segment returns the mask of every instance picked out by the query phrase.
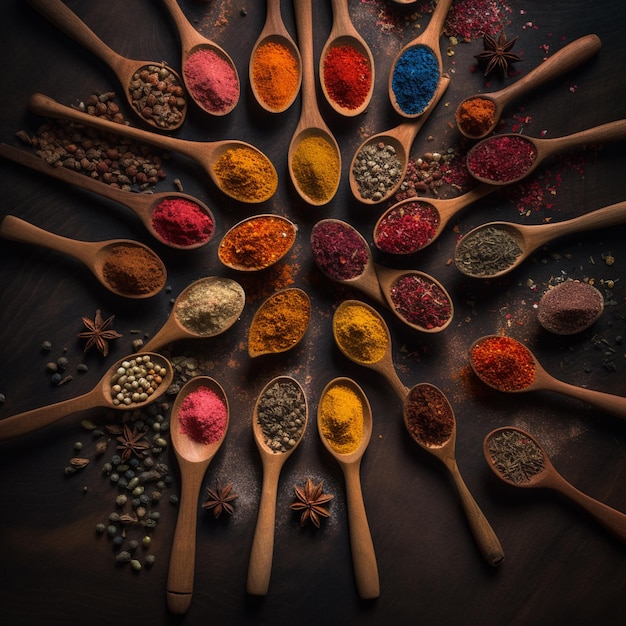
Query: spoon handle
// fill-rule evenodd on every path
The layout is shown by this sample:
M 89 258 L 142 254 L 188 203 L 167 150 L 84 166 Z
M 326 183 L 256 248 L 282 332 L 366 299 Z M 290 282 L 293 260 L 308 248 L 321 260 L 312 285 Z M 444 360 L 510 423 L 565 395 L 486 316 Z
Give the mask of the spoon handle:
M 458 468 L 456 461 L 453 458 L 445 460 L 458 492 L 473 535 L 484 557 L 489 564 L 493 566 L 497 566 L 501 564 L 504 559 L 504 552 L 499 540 L 493 529 L 472 495 L 464 481 Z
M 621 119 L 577 132 L 572 134 L 561 137 L 549 139 L 534 139 L 538 146 L 545 146 L 547 149 L 543 157 L 575 147 L 595 143 L 604 143 L 613 142 L 626 139 L 626 119 Z
M 359 595 L 362 599 L 378 598 L 380 592 L 378 571 L 375 553 L 364 504 L 359 474 L 360 463 L 351 463 L 342 465 L 346 486 L 347 510 L 349 526 L 349 532 L 353 563 L 357 587 Z

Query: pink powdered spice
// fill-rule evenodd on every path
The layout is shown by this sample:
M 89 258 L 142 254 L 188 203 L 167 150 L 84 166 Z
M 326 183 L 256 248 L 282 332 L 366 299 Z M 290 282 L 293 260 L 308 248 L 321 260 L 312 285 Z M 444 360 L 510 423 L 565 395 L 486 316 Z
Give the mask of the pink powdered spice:
M 184 66 L 183 71 L 186 85 L 192 96 L 197 101 L 208 111 L 215 113 L 221 113 L 230 109 L 235 105 L 239 97 L 240 88 L 236 72 L 228 60 L 214 50 L 207 48 L 201 48 L 189 56 Z
M 217 442 L 222 437 L 227 425 L 227 409 L 223 399 L 210 389 L 202 386 L 187 395 L 180 406 L 178 416 L 180 427 L 180 432 L 188 436 L 196 442 L 207 445 Z
M 185 247 L 207 242 L 213 235 L 215 225 L 213 219 L 195 202 L 182 198 L 166 198 L 157 205 L 152 216 L 152 225 L 155 231 L 168 243 Z

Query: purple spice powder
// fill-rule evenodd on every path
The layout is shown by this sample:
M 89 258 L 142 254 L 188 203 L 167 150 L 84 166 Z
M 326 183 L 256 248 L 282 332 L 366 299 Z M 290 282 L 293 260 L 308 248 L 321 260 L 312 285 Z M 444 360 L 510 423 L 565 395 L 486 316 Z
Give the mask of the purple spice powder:
M 369 257 L 367 244 L 359 233 L 351 226 L 344 222 L 332 220 L 322 220 L 313 227 L 310 241 L 315 262 L 322 271 L 335 280 L 347 280 L 355 278 L 364 272 Z

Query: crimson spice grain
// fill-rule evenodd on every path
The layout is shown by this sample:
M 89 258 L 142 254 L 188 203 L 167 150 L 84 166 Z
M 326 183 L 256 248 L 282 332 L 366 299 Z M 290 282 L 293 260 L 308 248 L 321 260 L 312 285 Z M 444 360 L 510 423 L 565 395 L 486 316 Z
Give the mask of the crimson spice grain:
M 469 151 L 467 157 L 467 166 L 469 170 L 475 177 L 492 182 L 503 183 L 514 181 L 524 176 L 533 165 L 537 157 L 537 151 L 535 145 L 525 137 L 518 135 L 499 135 L 482 141 Z
M 349 280 L 360 276 L 364 271 L 369 259 L 367 243 L 356 229 L 344 222 L 337 220 L 322 220 L 313 226 L 310 241 L 315 262 L 323 272 L 335 280 Z
M 390 289 L 391 300 L 397 312 L 410 323 L 424 329 L 431 330 L 443 327 L 450 319 L 452 315 L 452 306 L 448 294 L 436 283 L 418 274 L 408 273 L 395 280 Z
M 388 210 L 376 225 L 374 233 L 374 243 L 379 250 L 394 254 L 410 254 L 420 250 L 432 242 L 437 233 L 440 222 L 440 214 L 432 204 L 416 200 L 402 203 Z
M 449 440 L 453 433 L 455 422 L 454 414 L 446 397 L 437 387 L 429 384 L 418 384 L 409 391 L 404 408 L 404 418 L 406 427 L 410 435 L 420 444 L 429 447 L 441 446 Z

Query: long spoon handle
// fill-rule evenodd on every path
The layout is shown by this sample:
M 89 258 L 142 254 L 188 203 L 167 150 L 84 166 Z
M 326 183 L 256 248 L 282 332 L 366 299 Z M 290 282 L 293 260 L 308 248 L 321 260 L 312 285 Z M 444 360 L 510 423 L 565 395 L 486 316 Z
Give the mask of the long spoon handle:
M 375 553 L 364 504 L 360 480 L 358 463 L 343 464 L 346 487 L 347 509 L 350 540 L 355 577 L 359 596 L 364 599 L 372 599 L 378 597 L 380 592 L 378 569 Z
M 445 462 L 449 470 L 460 497 L 462 505 L 466 514 L 472 533 L 485 559 L 490 565 L 495 566 L 501 564 L 504 559 L 504 552 L 498 537 L 472 495 L 465 483 L 458 469 L 457 462 L 453 459 L 448 459 Z
M 577 132 L 572 134 L 561 137 L 549 139 L 535 139 L 536 144 L 545 149 L 544 158 L 552 154 L 576 147 L 596 143 L 605 143 L 618 141 L 626 139 L 626 119 L 621 119 Z

